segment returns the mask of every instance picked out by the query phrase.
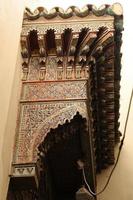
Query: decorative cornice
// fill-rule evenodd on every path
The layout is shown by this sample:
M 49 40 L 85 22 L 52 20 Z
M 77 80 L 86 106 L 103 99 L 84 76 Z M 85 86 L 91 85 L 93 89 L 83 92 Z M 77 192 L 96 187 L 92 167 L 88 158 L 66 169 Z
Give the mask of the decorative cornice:
M 25 18 L 29 20 L 34 20 L 40 18 L 38 17 L 43 17 L 47 19 L 55 18 L 55 17 L 59 16 L 64 19 L 69 18 L 73 16 L 77 16 L 82 18 L 87 16 L 91 14 L 93 14 L 96 16 L 110 15 L 113 16 L 120 16 L 123 14 L 123 10 L 121 4 L 117 3 L 112 4 L 114 5 L 107 5 L 105 4 L 101 6 L 98 9 L 95 5 L 89 4 L 80 9 L 78 7 L 74 6 L 72 6 L 65 10 L 59 7 L 55 7 L 53 8 L 49 11 L 45 8 L 44 7 L 40 7 L 36 8 L 33 12 L 28 8 L 25 9 Z
M 70 24 L 64 23 L 58 24 L 60 23 L 46 24 L 32 24 L 23 26 L 22 32 L 22 36 L 27 35 L 31 32 L 30 31 L 36 30 L 38 34 L 46 34 L 47 30 L 53 29 L 57 34 L 61 34 L 67 29 L 72 29 L 73 32 L 79 32 L 84 28 L 89 28 L 90 31 L 99 31 L 97 30 L 101 27 L 106 27 L 110 30 L 114 30 L 114 25 L 113 20 L 107 20 L 109 21 L 103 20 L 92 20 L 94 21 L 82 22 L 83 23 L 75 22 Z

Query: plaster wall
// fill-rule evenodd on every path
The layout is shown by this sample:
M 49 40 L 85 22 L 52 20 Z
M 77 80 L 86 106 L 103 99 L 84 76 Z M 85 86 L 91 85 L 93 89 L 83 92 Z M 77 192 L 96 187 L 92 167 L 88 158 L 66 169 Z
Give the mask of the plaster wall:
M 9 180 L 9 176 L 12 157 L 13 150 L 13 146 L 15 131 L 16 124 L 17 108 L 19 96 L 20 88 L 20 78 L 21 60 L 19 43 L 20 39 L 20 34 L 22 22 L 24 5 L 24 0 L 19 1 L 15 0 L 11 1 L 7 0 L 1 0 L 0 3 L 0 200 L 5 200 L 6 198 L 7 189 Z
M 133 182 L 133 147 L 132 143 L 133 139 L 133 99 L 132 101 L 131 110 L 130 112 L 128 124 L 127 126 L 126 137 L 120 157 L 119 162 L 116 168 L 108 186 L 106 190 L 100 195 L 99 196 L 98 200 L 132 200 L 133 198 L 133 188 L 132 190 Z M 122 54 L 123 52 L 122 61 L 122 66 L 121 77 L 122 75 L 121 84 L 121 94 L 120 105 L 121 103 L 120 112 L 120 130 L 123 134 L 127 111 L 130 97 L 132 88 L 133 88 L 133 77 L 132 56 L 132 44 L 133 29 L 131 25 L 132 2 L 130 1 L 121 1 L 123 0 L 119 1 L 123 6 L 124 10 L 124 28 L 123 37 Z M 105 184 L 109 175 L 111 168 L 107 170 L 102 172 L 98 177 L 98 190 L 100 191 L 103 187 Z

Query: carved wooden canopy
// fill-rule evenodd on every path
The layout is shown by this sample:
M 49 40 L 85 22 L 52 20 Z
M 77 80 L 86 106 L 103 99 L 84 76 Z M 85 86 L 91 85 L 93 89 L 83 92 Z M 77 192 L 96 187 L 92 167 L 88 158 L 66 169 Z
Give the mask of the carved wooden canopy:
M 9 190 L 15 191 L 16 199 L 40 199 L 44 197 L 45 190 L 41 188 L 46 180 L 46 175 L 49 169 L 56 165 L 57 169 L 67 170 L 67 169 L 59 157 L 61 149 L 64 154 L 63 148 L 69 149 L 67 160 L 69 157 L 72 164 L 76 154 L 71 154 L 71 150 L 69 146 L 73 140 L 71 126 L 75 131 L 78 126 L 78 135 L 74 137 L 80 138 L 78 145 L 74 144 L 71 148 L 77 148 L 79 154 L 84 151 L 87 156 L 82 158 L 87 165 L 87 176 L 92 189 L 96 189 L 96 184 L 95 179 L 96 173 L 114 163 L 114 145 L 120 140 L 119 123 L 119 112 L 121 55 L 120 50 L 122 41 L 123 19 L 122 9 L 121 4 L 117 3 L 112 5 L 104 5 L 98 8 L 92 5 L 87 5 L 82 9 L 72 6 L 65 11 L 57 6 L 48 12 L 45 8 L 39 7 L 32 13 L 27 7 L 25 10 L 21 36 L 22 57 L 23 59 L 22 67 L 23 71 L 22 84 L 22 90 L 20 100 L 19 113 L 13 162 L 11 176 L 11 184 Z M 72 174 L 77 177 L 70 181 L 68 175 L 64 176 L 66 180 L 58 182 L 57 177 L 62 175 L 62 173 L 54 169 L 49 172 L 53 174 L 56 188 L 62 187 L 66 192 L 69 180 L 73 189 L 71 196 L 75 195 L 74 191 L 78 189 L 82 179 L 80 175 L 76 176 L 77 170 L 72 166 Z M 82 141 L 79 135 L 85 135 L 89 138 L 84 141 L 84 145 L 81 145 Z M 77 126 L 74 120 L 76 116 L 79 120 Z M 76 178 L 80 178 L 76 187 Z M 68 124 L 70 131 L 65 131 Z M 85 118 L 87 126 L 83 123 Z M 47 159 L 49 160 L 46 164 L 44 164 Z M 73 120 L 74 124 L 70 124 Z M 89 147 L 85 149 L 83 146 Z M 68 139 L 66 141 L 63 137 Z M 60 196 L 61 199 L 65 197 Z M 49 197 L 53 200 L 55 198 Z

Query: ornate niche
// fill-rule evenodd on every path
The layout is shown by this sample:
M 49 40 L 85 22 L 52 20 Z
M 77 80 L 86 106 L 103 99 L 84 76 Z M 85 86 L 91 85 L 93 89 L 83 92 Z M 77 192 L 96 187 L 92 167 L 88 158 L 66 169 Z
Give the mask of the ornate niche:
M 7 200 L 20 199 L 35 199 L 39 200 L 44 199 L 51 200 L 62 199 L 66 200 L 61 191 L 68 195 L 67 199 L 75 199 L 76 191 L 83 185 L 82 175 L 77 165 L 78 158 L 84 161 L 87 179 L 93 191 L 96 191 L 96 173 L 114 163 L 114 150 L 115 144 L 120 140 L 119 123 L 119 101 L 121 58 L 120 48 L 122 43 L 121 39 L 123 27 L 122 22 L 123 18 L 121 5 L 117 3 L 111 6 L 104 5 L 98 9 L 92 5 L 87 5 L 82 9 L 75 7 L 70 7 L 65 11 L 60 8 L 54 8 L 49 12 L 44 8 L 38 8 L 32 13 L 29 9 L 25 9 L 21 36 L 22 56 L 23 60 L 22 67 L 23 71 L 22 82 L 22 90 L 20 99 L 19 112 L 17 123 L 16 136 L 8 196 Z M 96 199 L 96 196 L 89 199 Z M 74 189 L 71 191 L 69 186 Z

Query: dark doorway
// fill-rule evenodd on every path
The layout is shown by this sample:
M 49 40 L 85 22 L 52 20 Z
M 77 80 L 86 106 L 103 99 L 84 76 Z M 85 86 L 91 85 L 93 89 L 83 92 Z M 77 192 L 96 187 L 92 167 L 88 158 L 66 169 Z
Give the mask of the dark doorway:
M 86 127 L 86 119 L 82 117 L 78 112 L 70 122 L 66 121 L 67 122 L 63 125 L 59 125 L 56 129 L 51 129 L 51 130 L 47 135 L 43 142 L 39 147 L 40 152 L 42 150 L 45 155 L 42 159 L 45 171 L 44 182 L 43 184 L 45 188 L 42 188 L 46 191 L 47 200 L 75 200 L 75 195 L 78 189 L 82 186 L 83 182 L 82 176 L 82 172 L 78 167 L 77 162 L 79 159 L 84 160 L 86 159 L 86 153 L 83 146 L 84 136 L 85 131 Z M 40 200 L 42 200 L 42 197 L 40 197 Z

